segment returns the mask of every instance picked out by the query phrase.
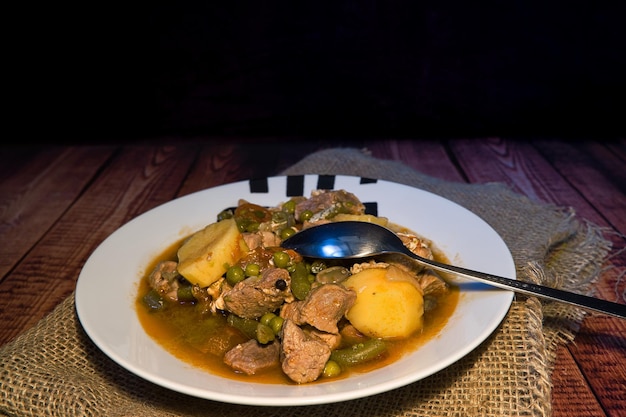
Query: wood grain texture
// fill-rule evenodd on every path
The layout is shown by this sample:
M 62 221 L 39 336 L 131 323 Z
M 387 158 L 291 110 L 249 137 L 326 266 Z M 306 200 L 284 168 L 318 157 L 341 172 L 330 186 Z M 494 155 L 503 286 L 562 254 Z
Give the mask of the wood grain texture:
M 114 159 L 105 167 L 81 196 L 32 247 L 11 273 L 0 284 L 0 293 L 2 300 L 0 319 L 0 336 L 4 342 L 14 337 L 23 330 L 32 326 L 63 299 L 72 292 L 82 266 L 93 250 L 107 237 L 123 224 L 147 210 L 172 199 L 175 191 L 187 172 L 188 166 L 195 153 L 175 148 L 128 147 L 121 149 Z
M 588 143 L 586 149 L 576 147 L 570 143 L 543 141 L 536 146 L 528 141 L 507 141 L 500 139 L 479 140 L 455 140 L 452 144 L 452 149 L 471 182 L 501 181 L 510 185 L 517 191 L 541 202 L 574 208 L 581 219 L 586 219 L 607 228 L 607 238 L 611 239 L 617 248 L 624 247 L 623 237 L 617 235 L 603 213 L 608 212 L 620 217 L 620 207 L 603 204 L 595 205 L 597 198 L 587 198 L 583 193 L 621 201 L 623 195 L 601 171 L 612 168 L 619 170 L 618 178 L 625 168 L 616 161 L 609 165 L 599 165 L 592 155 L 605 154 L 605 147 L 600 143 Z M 584 398 L 600 397 L 604 404 L 613 403 L 613 392 L 624 392 L 623 380 L 626 373 L 622 373 L 622 378 L 616 378 L 626 365 L 626 350 L 616 350 L 607 346 L 603 329 L 597 326 L 599 320 L 608 320 L 615 328 L 616 334 L 626 334 L 626 322 L 618 319 L 594 318 L 585 319 L 585 326 L 589 329 L 585 337 L 577 336 L 575 345 L 580 348 L 574 356 L 586 378 L 589 386 L 580 385 L 577 399 Z M 619 278 L 625 266 L 622 255 L 612 259 L 614 267 L 602 274 L 597 284 L 597 297 L 624 303 L 623 295 L 617 298 L 616 293 L 623 294 L 626 286 Z M 611 378 L 597 374 L 593 367 L 596 355 L 607 358 L 607 362 L 614 364 L 618 373 Z M 566 382 L 575 369 L 556 368 L 555 376 Z M 563 403 L 563 415 L 572 415 L 572 411 L 581 412 L 576 405 Z M 620 343 L 624 343 L 624 337 L 618 337 Z M 547 159 L 546 154 L 553 158 Z M 575 377 L 571 383 L 576 383 Z
M 553 416 L 595 416 L 600 417 L 606 415 L 578 366 L 574 357 L 566 347 L 560 346 L 557 352 L 557 358 L 552 376 L 552 380 Z
M 15 164 L 10 173 L 0 184 L 0 233 L 5 243 L 0 247 L 0 277 L 4 277 L 39 239 L 43 237 L 47 232 L 80 195 L 97 173 L 98 169 L 111 155 L 111 148 L 49 148 L 34 152 L 29 160 L 23 160 L 10 149 L 3 152 L 3 159 L 20 162 Z
M 0 171 L 0 344 L 6 343 L 33 325 L 73 291 L 82 266 L 94 249 L 115 230 L 130 220 L 167 201 L 210 187 L 251 178 L 275 175 L 316 150 L 334 147 L 351 147 L 368 150 L 375 157 L 399 161 L 428 175 L 450 181 L 474 183 L 500 182 L 538 202 L 573 208 L 579 217 L 603 227 L 616 250 L 597 283 L 597 296 L 624 303 L 626 259 L 624 236 L 625 224 L 626 140 L 606 142 L 588 141 L 577 144 L 562 140 L 487 138 L 430 139 L 380 139 L 272 137 L 258 138 L 202 137 L 182 140 L 176 137 L 161 137 L 151 140 L 103 147 L 9 148 L 0 149 L 7 162 Z M 626 408 L 626 321 L 592 314 L 585 319 L 574 342 L 559 348 L 552 379 L 553 417 L 623 416 Z
M 552 141 L 538 141 L 534 144 L 549 162 L 553 166 L 567 179 L 572 188 L 576 190 L 605 218 L 606 222 L 622 234 L 626 235 L 626 171 L 624 167 L 624 159 L 619 157 L 620 150 L 616 145 L 610 148 L 601 143 L 589 141 L 572 143 L 567 143 Z M 621 148 L 622 153 L 626 152 Z

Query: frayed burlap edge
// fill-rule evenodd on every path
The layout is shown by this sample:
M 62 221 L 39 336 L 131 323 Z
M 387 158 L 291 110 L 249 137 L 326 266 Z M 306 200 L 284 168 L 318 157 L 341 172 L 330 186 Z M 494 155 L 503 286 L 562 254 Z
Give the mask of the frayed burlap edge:
M 558 344 L 572 340 L 584 313 L 576 308 L 556 303 L 542 303 L 534 297 L 517 297 L 499 328 L 476 349 L 456 363 L 426 379 L 389 392 L 357 400 L 325 405 L 301 407 L 255 407 L 225 404 L 189 397 L 154 385 L 124 370 L 98 350 L 84 333 L 77 319 L 72 295 L 34 327 L 0 349 L 0 413 L 13 416 L 253 416 L 396 416 L 448 415 L 453 416 L 547 416 L 551 415 L 550 394 L 550 374 Z M 318 152 L 289 168 L 282 174 L 341 174 L 383 179 L 410 185 L 434 192 L 463 205 L 482 217 L 503 236 L 513 255 L 517 268 L 518 278 L 543 283 L 557 283 L 563 288 L 589 292 L 611 247 L 599 228 L 578 222 L 573 211 L 534 203 L 499 184 L 470 185 L 449 183 L 425 176 L 397 162 L 375 159 L 362 151 L 346 148 Z M 489 209 L 494 201 L 509 211 L 512 207 L 525 219 L 523 227 L 511 227 L 510 219 Z

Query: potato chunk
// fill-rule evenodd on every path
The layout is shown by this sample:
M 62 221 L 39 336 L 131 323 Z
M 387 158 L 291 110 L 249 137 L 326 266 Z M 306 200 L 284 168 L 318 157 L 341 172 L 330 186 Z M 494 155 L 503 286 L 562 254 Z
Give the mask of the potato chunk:
M 216 281 L 226 272 L 228 267 L 236 263 L 248 252 L 248 248 L 237 226 L 235 220 L 231 218 L 214 223 L 195 233 L 181 245 L 177 252 L 178 258 L 178 272 L 190 282 L 205 288 Z
M 353 275 L 345 281 L 343 285 L 356 291 L 357 295 L 355 304 L 347 311 L 346 316 L 353 326 L 360 332 L 372 338 L 394 339 L 407 337 L 421 329 L 424 309 L 423 294 L 414 276 L 400 267 L 391 265 L 387 268 L 375 268 L 365 269 Z

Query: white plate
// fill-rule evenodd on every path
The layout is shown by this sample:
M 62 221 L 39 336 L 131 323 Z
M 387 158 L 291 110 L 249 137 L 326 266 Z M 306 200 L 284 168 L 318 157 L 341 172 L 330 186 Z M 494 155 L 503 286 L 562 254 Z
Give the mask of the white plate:
M 461 294 L 457 308 L 439 335 L 421 346 L 418 350 L 383 368 L 341 380 L 298 385 L 248 383 L 224 378 L 193 367 L 170 354 L 145 333 L 134 308 L 138 282 L 150 261 L 172 243 L 213 222 L 222 209 L 235 206 L 241 198 L 260 205 L 274 206 L 296 195 L 309 196 L 313 189 L 344 189 L 354 193 L 367 206 L 371 213 L 390 218 L 392 222 L 403 225 L 432 240 L 455 263 L 468 268 L 515 279 L 515 267 L 511 254 L 501 237 L 483 220 L 468 210 L 455 203 L 429 192 L 392 182 L 348 176 L 284 176 L 227 184 L 182 197 L 150 210 L 124 225 L 105 240 L 91 255 L 82 269 L 76 288 L 76 308 L 79 319 L 89 337 L 110 358 L 129 371 L 149 381 L 172 390 L 202 398 L 230 403 L 273 406 L 308 405 L 344 401 L 385 392 L 425 378 L 457 361 L 475 348 L 492 333 L 507 313 L 514 293 L 459 279 Z

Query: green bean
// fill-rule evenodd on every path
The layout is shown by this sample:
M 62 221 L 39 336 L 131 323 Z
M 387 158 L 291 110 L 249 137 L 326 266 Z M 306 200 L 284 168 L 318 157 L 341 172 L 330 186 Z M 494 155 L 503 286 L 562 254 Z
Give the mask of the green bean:
M 256 328 L 259 323 L 255 320 L 251 319 L 245 319 L 234 314 L 229 314 L 227 318 L 227 324 L 241 331 L 244 335 L 250 339 L 256 339 Z
M 193 289 L 192 291 L 193 286 L 190 284 L 183 284 L 178 287 L 177 292 L 177 297 L 178 301 L 183 302 L 191 302 L 196 300 L 193 294 Z
M 225 219 L 229 219 L 233 217 L 233 210 L 230 208 L 229 208 L 221 211 L 217 216 L 217 221 L 220 221 Z
M 154 289 L 150 289 L 150 291 L 143 296 L 142 299 L 143 304 L 151 311 L 157 311 L 163 309 L 165 305 L 164 299 L 160 293 Z
M 347 348 L 335 350 L 331 353 L 330 359 L 338 363 L 339 365 L 347 367 L 363 363 L 377 358 L 384 354 L 387 348 L 385 342 L 380 339 L 376 339 L 372 338 Z
M 311 284 L 308 278 L 309 275 L 308 270 L 304 262 L 300 262 L 295 265 L 295 270 L 291 274 L 291 289 L 294 296 L 299 300 L 304 300 L 309 292 L 311 288 Z
M 315 278 L 318 282 L 323 284 L 332 283 L 339 283 L 347 279 L 351 275 L 349 270 L 342 266 L 334 266 L 325 269 L 319 272 Z
M 288 224 L 289 220 L 289 216 L 286 212 L 282 211 L 277 211 L 272 214 L 272 225 L 274 229 L 280 229 L 285 228 Z
M 269 343 L 275 339 L 275 333 L 269 326 L 252 319 L 246 319 L 230 313 L 227 318 L 227 323 L 231 326 L 237 329 L 250 339 L 254 339 L 263 344 Z
M 316 274 L 327 268 L 327 266 L 325 262 L 321 260 L 314 260 L 311 265 L 311 272 L 314 274 Z

